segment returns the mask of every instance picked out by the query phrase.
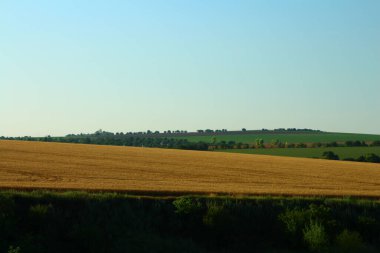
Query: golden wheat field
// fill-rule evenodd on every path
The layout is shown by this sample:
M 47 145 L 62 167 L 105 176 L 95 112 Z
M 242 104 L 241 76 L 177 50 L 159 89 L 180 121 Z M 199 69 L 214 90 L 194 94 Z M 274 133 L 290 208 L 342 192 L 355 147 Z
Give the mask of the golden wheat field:
M 0 188 L 21 188 L 69 189 L 124 191 L 158 194 L 193 193 L 217 193 L 243 195 L 257 194 L 288 195 L 324 195 L 333 196 L 337 195 L 368 196 L 380 197 L 380 165 L 376 164 L 282 157 L 194 151 L 90 145 L 12 141 L 0 141 Z

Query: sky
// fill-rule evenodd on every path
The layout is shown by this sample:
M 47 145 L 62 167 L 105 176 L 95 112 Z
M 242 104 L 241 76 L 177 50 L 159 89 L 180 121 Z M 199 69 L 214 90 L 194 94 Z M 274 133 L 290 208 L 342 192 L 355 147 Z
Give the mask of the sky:
M 330 131 L 380 134 L 380 0 L 259 0 L 208 0 L 118 0 L 56 0 L 0 0 L 0 136 L 59 136 L 71 133 L 89 133 L 100 129 L 116 132 L 159 130 L 236 129 L 287 128 L 309 128 Z

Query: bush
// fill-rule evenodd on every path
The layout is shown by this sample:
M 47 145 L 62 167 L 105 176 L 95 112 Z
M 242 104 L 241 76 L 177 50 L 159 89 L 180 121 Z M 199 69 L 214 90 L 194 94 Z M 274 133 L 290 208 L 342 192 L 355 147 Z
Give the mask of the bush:
M 364 248 L 364 245 L 361 237 L 359 233 L 354 231 L 349 231 L 345 229 L 345 230 L 340 233 L 337 237 L 336 240 L 336 244 L 338 252 L 350 253 L 351 252 L 353 253 L 358 252 L 362 252 Z
M 331 218 L 331 209 L 323 205 L 310 204 L 308 208 L 306 209 L 295 208 L 291 210 L 287 210 L 283 213 L 279 215 L 279 219 L 285 226 L 285 230 L 291 243 L 295 246 L 301 244 L 304 237 L 304 232 L 305 226 L 307 227 L 311 225 L 311 221 L 320 224 L 325 224 L 330 228 L 335 221 Z
M 52 208 L 52 206 L 51 204 L 47 205 L 44 205 L 39 204 L 31 206 L 29 210 L 31 215 L 39 217 L 43 217 L 47 215 Z
M 330 160 L 339 160 L 339 156 L 334 153 L 335 152 L 329 151 L 325 151 L 324 153 L 323 151 L 322 158 Z
M 279 215 L 279 220 L 282 221 L 285 226 L 285 228 L 286 232 L 293 236 L 297 234 L 297 232 L 300 232 L 304 226 L 307 220 L 307 213 L 305 210 L 301 209 L 295 209 L 291 210 L 288 210 L 283 213 Z
M 328 244 L 327 234 L 323 225 L 319 223 L 311 221 L 309 226 L 306 226 L 304 230 L 303 229 L 304 239 L 308 246 L 311 251 L 316 252 L 322 252 L 326 251 Z
M 221 228 L 223 228 L 225 224 L 229 224 L 232 220 L 228 210 L 224 205 L 222 205 L 214 203 L 210 203 L 208 207 L 207 213 L 203 216 L 203 223 L 207 226 L 211 228 L 223 229 Z
M 298 143 L 296 146 L 296 148 L 307 148 L 307 145 L 303 143 Z
M 181 197 L 172 202 L 176 210 L 174 211 L 177 213 L 181 215 L 186 215 L 199 212 L 202 208 L 202 206 L 200 202 L 196 199 L 191 197 Z
M 372 153 L 364 155 L 363 155 L 358 158 L 357 161 L 362 162 L 363 162 L 380 163 L 380 156 L 376 156 L 378 155 Z
M 367 162 L 376 163 L 380 163 L 380 156 L 378 156 L 375 154 L 372 153 L 370 154 L 365 155 L 365 161 Z
M 16 247 L 10 246 L 8 250 L 8 253 L 20 253 L 20 247 Z
M 338 143 L 334 141 L 334 142 L 328 143 L 327 142 L 326 147 L 338 147 Z

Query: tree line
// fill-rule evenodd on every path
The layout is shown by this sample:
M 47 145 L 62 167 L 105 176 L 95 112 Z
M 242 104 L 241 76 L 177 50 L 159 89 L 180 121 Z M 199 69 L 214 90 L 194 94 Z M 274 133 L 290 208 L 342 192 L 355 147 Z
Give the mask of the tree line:
M 333 147 L 357 147 L 380 146 L 380 140 L 369 142 L 355 140 L 357 141 L 347 141 L 343 143 L 339 143 L 335 141 L 327 143 L 315 142 L 317 143 L 290 143 L 281 141 L 277 139 L 266 142 L 260 138 L 256 139 L 254 143 L 247 143 L 232 141 L 218 141 L 216 136 L 212 136 L 208 142 L 200 141 L 197 142 L 189 141 L 185 138 L 156 137 L 152 136 L 147 136 L 135 134 L 114 133 L 100 130 L 90 134 L 70 134 L 63 137 L 53 137 L 49 135 L 44 137 L 33 137 L 29 136 L 19 137 L 7 137 L 1 136 L 0 139 L 52 142 L 78 143 L 87 144 L 110 145 L 124 146 L 147 147 L 170 148 L 178 149 L 199 150 L 233 149 L 278 148 L 310 148 Z
M 380 156 L 377 155 L 373 153 L 369 153 L 364 155 L 362 155 L 357 158 L 346 158 L 340 159 L 340 157 L 338 155 L 331 151 L 327 151 L 323 152 L 322 159 L 335 160 L 354 161 L 361 162 L 380 163 Z

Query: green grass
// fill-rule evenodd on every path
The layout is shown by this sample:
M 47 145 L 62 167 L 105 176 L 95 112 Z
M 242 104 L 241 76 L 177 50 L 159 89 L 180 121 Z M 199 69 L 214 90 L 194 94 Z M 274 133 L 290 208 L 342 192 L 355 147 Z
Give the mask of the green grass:
M 277 139 L 284 143 L 286 142 L 291 143 L 306 143 L 319 142 L 324 143 L 336 141 L 338 142 L 353 141 L 359 140 L 360 141 L 369 141 L 380 140 L 380 135 L 365 134 L 343 133 L 294 133 L 272 134 L 258 133 L 260 134 L 247 134 L 225 135 L 212 135 L 212 134 L 205 136 L 197 136 L 175 137 L 176 138 L 184 138 L 192 142 L 196 142 L 200 141 L 207 142 L 211 142 L 213 137 L 215 136 L 217 142 L 224 141 L 232 141 L 246 143 L 255 143 L 256 139 L 263 139 L 265 143 L 269 143 L 273 140 Z
M 323 152 L 327 151 L 331 151 L 338 155 L 339 155 L 340 159 L 349 158 L 357 158 L 361 155 L 366 155 L 364 154 L 372 153 L 380 155 L 380 147 L 328 147 L 324 148 L 290 148 L 256 149 L 237 149 L 217 150 L 217 152 L 231 152 L 235 153 L 258 154 L 266 155 L 285 156 L 294 157 L 317 158 L 321 158 Z

